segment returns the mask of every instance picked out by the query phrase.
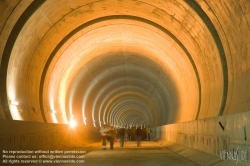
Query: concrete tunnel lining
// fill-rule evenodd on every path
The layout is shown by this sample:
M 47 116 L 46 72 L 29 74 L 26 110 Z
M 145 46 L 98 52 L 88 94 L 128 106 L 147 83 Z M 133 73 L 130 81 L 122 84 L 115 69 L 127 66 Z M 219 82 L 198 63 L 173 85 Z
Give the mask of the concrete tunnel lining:
M 85 94 L 93 93 L 92 94 L 94 95 L 85 95 L 84 98 L 85 98 L 83 102 L 83 111 L 85 106 L 87 102 L 89 106 L 90 105 L 92 100 L 96 100 L 91 98 L 98 96 L 98 94 L 102 89 L 106 88 L 107 90 L 103 92 L 103 96 L 105 96 L 104 98 L 100 99 L 99 100 L 103 103 L 108 102 L 108 100 L 112 101 L 113 99 L 109 97 L 110 95 L 117 96 L 123 92 L 124 91 L 130 92 L 131 91 L 132 93 L 137 89 L 135 85 L 137 84 L 137 83 L 142 86 L 139 89 L 141 90 L 137 91 L 142 94 L 148 96 L 148 98 L 152 98 L 152 97 L 154 93 L 153 91 L 155 90 L 155 94 L 159 93 L 160 90 L 167 92 L 163 86 L 162 88 L 163 85 L 157 87 L 157 83 L 156 85 L 152 85 L 152 83 L 150 83 L 150 80 L 155 80 L 146 75 L 153 75 L 149 73 L 151 72 L 149 71 L 145 72 L 143 71 L 139 71 L 142 69 L 135 69 L 138 67 L 133 67 L 133 68 L 132 72 L 123 72 L 124 68 L 120 69 L 116 67 L 111 71 L 107 69 L 109 76 L 104 75 L 100 81 L 95 81 L 98 85 L 93 84 L 95 83 L 89 83 L 90 85 L 99 86 L 93 90 L 91 89 L 90 92 L 86 92 Z M 115 84 L 107 84 L 114 82 L 114 81 L 117 76 L 119 79 L 126 78 L 125 81 L 120 82 L 120 81 Z M 139 74 L 132 74 L 134 73 L 141 73 L 140 79 L 137 78 Z M 104 80 L 109 83 L 103 85 Z M 92 105 L 92 109 L 85 109 L 88 110 L 94 110 L 93 106 Z M 87 91 L 90 89 L 89 87 L 85 87 L 89 89 L 85 90 Z M 147 84 L 143 83 L 144 79 L 144 82 L 148 82 Z M 113 89 L 115 88 L 113 87 L 121 87 L 119 88 Z M 157 100 L 161 100 L 160 96 Z M 97 70 L 104 70 L 101 68 Z M 161 93 L 161 97 L 163 98 L 163 96 Z M 133 95 L 129 95 L 132 97 L 133 99 Z M 164 107 L 165 103 L 164 105 L 160 107 Z M 84 78 L 85 82 L 87 81 Z M 127 76 L 125 75 L 129 75 L 129 77 Z M 75 101 L 77 101 L 76 98 Z M 171 82 L 170 85 L 171 87 Z M 82 91 L 84 90 L 79 90 Z M 170 102 L 169 105 L 171 104 Z
M 202 103 L 200 109 L 202 111 L 200 114 L 201 117 L 206 116 L 211 117 L 209 116 L 214 116 L 217 114 L 212 111 L 208 111 L 210 110 L 210 108 L 203 109 L 205 108 L 203 107 L 209 106 L 208 102 L 204 102 L 204 100 L 207 101 L 211 100 L 209 101 L 212 103 L 217 103 L 214 101 L 218 101 L 217 104 L 212 104 L 211 109 L 213 108 L 216 108 L 217 113 L 220 111 L 219 106 L 221 104 L 222 93 L 224 92 L 223 89 L 225 87 L 219 86 L 221 87 L 217 87 L 219 85 L 217 84 L 224 85 L 219 83 L 224 82 L 222 81 L 224 80 L 214 79 L 217 77 L 214 75 L 218 75 L 218 78 L 223 78 L 220 76 L 224 75 L 225 71 L 222 71 L 223 65 L 218 65 L 221 61 L 219 57 L 218 56 L 212 57 L 217 59 L 217 64 L 216 62 L 214 66 L 207 66 L 212 64 L 208 61 L 209 57 L 204 63 L 201 63 L 202 65 L 197 65 L 198 63 L 196 62 L 203 62 L 201 60 L 194 55 L 198 55 L 192 51 L 190 50 L 198 50 L 196 49 L 190 49 L 190 45 L 185 44 L 185 40 L 182 40 L 185 38 L 183 37 L 184 35 L 186 39 L 190 39 L 186 41 L 189 42 L 191 38 L 186 38 L 187 36 L 180 33 L 180 35 L 175 35 L 177 31 L 174 31 L 171 27 L 167 27 L 168 31 L 179 39 L 183 45 L 185 45 L 186 49 L 189 51 L 195 65 L 197 68 L 199 78 L 201 76 L 210 75 L 213 80 L 218 82 L 214 82 L 214 84 L 211 84 L 211 81 L 209 81 L 210 83 L 211 89 L 215 89 L 213 88 L 216 87 L 218 88 L 218 91 L 216 88 L 216 93 L 212 93 L 208 90 L 211 94 L 209 98 L 207 94 L 204 90 L 206 86 L 207 82 L 206 84 L 205 78 L 200 78 L 201 82 L 201 93 L 199 99 L 201 102 Z M 157 23 L 161 23 L 159 25 L 165 25 L 162 27 L 166 27 L 166 23 L 164 24 L 162 24 L 162 21 L 160 21 L 159 17 L 155 17 L 149 14 L 146 16 L 151 16 L 146 18 L 149 20 L 154 20 L 156 24 Z M 202 29 L 201 33 L 202 32 L 203 32 L 207 34 L 207 37 L 210 38 L 211 36 L 211 33 L 203 31 L 205 30 L 203 26 L 206 24 L 202 24 L 201 18 L 200 20 L 199 19 L 199 17 L 193 17 L 199 20 L 198 22 L 197 20 L 197 25 L 199 24 Z M 209 69 L 209 73 L 205 72 L 205 70 L 201 70 L 201 66 L 203 65 L 203 64 Z M 143 9 L 143 12 L 139 10 L 136 11 L 141 14 L 137 15 L 141 17 L 142 17 L 143 13 L 144 15 L 148 12 L 145 12 Z M 37 120 L 39 119 L 37 115 L 32 115 L 32 116 L 27 119 L 29 119 L 30 118 L 34 120 L 36 119 Z M 40 103 L 36 101 L 27 101 L 26 105 L 34 105 L 27 102 L 34 103 Z M 39 110 L 39 104 L 34 104 L 35 110 Z M 30 98 L 28 96 L 31 94 L 33 94 L 28 91 L 26 91 L 26 98 Z M 217 49 L 214 50 L 212 48 L 209 52 L 210 54 L 212 50 L 216 53 L 212 55 L 217 55 L 218 51 L 216 54 Z M 35 73 L 32 71 L 28 74 L 28 78 L 29 78 L 33 75 L 35 75 L 31 73 Z M 220 72 L 216 72 L 219 71 L 216 69 L 219 69 L 214 67 L 216 66 L 221 66 L 221 70 L 219 70 Z M 191 9 L 188 10 L 189 14 L 192 13 L 192 15 L 195 15 Z M 170 18 L 162 18 L 166 20 L 169 19 L 169 20 L 165 22 L 171 22 L 170 19 Z M 13 55 L 13 59 L 15 59 L 15 52 L 13 52 L 12 55 Z M 181 2 L 184 8 L 188 4 L 183 4 L 183 2 Z M 199 43 L 199 39 L 196 38 L 195 40 L 198 44 Z M 173 22 L 175 23 L 175 28 L 178 26 L 177 22 Z M 31 90 L 33 90 L 37 91 L 35 87 L 31 88 Z M 126 6 L 126 3 L 124 2 L 121 4 Z M 215 45 L 217 44 L 211 43 L 209 44 L 211 45 Z M 166 14 L 165 11 L 161 11 L 164 12 L 161 14 Z M 20 64 L 22 60 L 20 58 L 19 60 Z M 211 96 L 219 96 L 216 98 Z M 168 11 L 170 16 L 171 11 Z M 60 23 L 61 22 L 57 22 L 58 26 Z M 214 69 L 212 72 L 211 68 L 215 68 Z M 174 18 L 175 19 L 177 20 L 177 15 L 176 14 L 176 18 Z M 38 80 L 39 80 L 39 76 L 38 78 L 34 78 Z M 32 82 L 37 82 L 34 80 L 32 80 Z M 17 40 L 16 45 L 19 43 Z M 67 28 L 65 32 L 69 30 Z M 209 47 L 209 45 L 206 45 L 206 47 Z M 199 74 L 203 72 L 205 73 L 203 74 Z M 99 14 L 102 12 L 98 11 Z M 196 34 L 190 34 L 193 35 L 198 35 Z M 23 75 L 21 74 L 15 74 L 18 75 Z M 132 14 L 130 15 L 133 15 L 133 12 L 131 12 Z M 69 13 L 72 15 L 73 15 L 73 13 Z M 185 22 L 185 26 L 186 24 L 188 22 Z M 132 3 L 133 4 L 132 2 L 128 2 L 128 3 Z M 137 9 L 140 9 L 138 6 Z M 24 33 L 19 33 L 22 34 L 26 34 Z M 37 46 L 38 50 L 40 49 Z M 198 28 L 200 27 L 198 26 L 196 28 Z M 19 85 L 17 86 L 21 86 L 23 85 Z M 221 94 L 221 95 L 217 95 L 217 94 Z M 188 118 L 184 120 L 184 121 L 188 119 Z M 65 17 L 63 18 L 66 18 L 66 14 Z M 178 18 L 179 20 L 181 17 Z M 177 45 L 179 44 L 174 43 Z M 32 25 L 29 26 L 32 27 Z M 214 37 L 212 37 L 212 38 L 216 38 Z M 43 43 L 41 42 L 40 42 L 41 44 Z M 11 61 L 10 64 L 12 64 Z M 40 22 L 41 24 L 41 19 Z M 187 25 L 186 28 L 188 27 Z M 207 40 L 210 41 L 209 39 Z M 33 64 L 33 59 L 32 62 Z M 15 63 L 17 62 L 12 62 Z M 26 70 L 28 69 L 23 69 Z M 37 72 L 40 73 L 42 72 Z M 35 85 L 30 85 L 33 86 Z M 47 5 L 46 7 L 48 7 Z M 52 12 L 51 10 L 50 12 Z M 179 12 L 178 14 L 180 14 Z M 30 20 L 32 20 L 31 18 Z M 158 18 L 158 22 L 157 20 Z M 183 21 L 182 23 L 184 23 Z M 193 21 L 192 23 L 194 23 Z M 182 32 L 181 30 L 180 32 Z M 208 37 L 209 35 L 210 37 Z M 48 39 L 47 37 L 46 39 Z M 200 46 L 202 46 L 201 44 Z M 193 47 L 195 47 L 194 45 Z M 33 48 L 32 46 L 31 48 Z M 50 48 L 52 48 L 51 46 Z M 182 121 L 181 119 L 180 121 Z M 80 8 L 79 9 L 80 11 Z M 94 13 L 94 10 L 93 11 Z M 93 19 L 93 16 L 92 17 Z M 72 20 L 72 17 L 71 18 Z M 173 16 L 172 18 L 173 19 Z M 152 24 L 151 25 L 152 27 Z M 197 60 L 198 59 L 200 60 Z M 223 62 L 224 64 L 224 61 Z M 21 91 L 20 92 L 21 94 Z M 219 91 L 221 92 L 218 92 Z
M 196 158 L 202 154 L 202 164 L 206 161 L 215 165 L 228 165 L 228 162 L 221 161 L 219 157 L 221 150 L 230 149 L 249 151 L 250 107 L 249 78 L 250 66 L 249 50 L 250 40 L 250 2 L 246 0 L 234 1 L 222 0 L 216 1 L 202 0 L 198 1 L 192 0 L 102 0 L 92 1 L 66 0 L 52 1 L 14 0 L 10 1 L 4 0 L 0 2 L 0 9 L 3 13 L 0 20 L 0 128 L 0 149 L 50 149 L 82 147 L 95 141 L 99 142 L 99 128 L 103 123 L 113 123 L 118 126 L 126 124 L 133 126 L 137 124 L 153 126 L 154 136 L 166 149 L 166 144 L 170 145 L 172 150 L 181 154 L 193 154 L 191 158 Z M 77 121 L 79 127 L 73 129 L 69 127 L 72 114 Z M 249 165 L 249 160 L 238 164 Z M 213 160 L 208 156 L 204 158 L 205 153 L 212 155 Z M 13 100 L 17 101 L 18 105 L 12 104 Z
M 66 63 L 66 58 L 65 61 Z M 71 73 L 70 71 L 69 73 Z M 103 50 L 102 49 L 102 51 L 103 51 Z M 141 50 L 140 49 L 140 51 L 141 51 Z M 94 53 L 93 52 L 93 54 L 94 54 Z M 67 80 L 67 79 L 66 78 L 66 80 Z
M 137 88 L 133 87 L 127 87 L 129 86 L 123 88 L 129 88 L 130 91 L 124 92 L 119 95 L 128 94 L 132 96 L 133 96 L 139 100 L 139 99 L 145 101 L 142 103 L 147 103 L 147 108 L 145 110 L 149 109 L 152 110 L 157 110 L 156 104 L 154 103 L 158 102 L 163 102 L 159 97 L 154 99 L 158 99 L 156 101 L 152 101 L 148 95 L 144 94 L 142 94 L 141 90 Z M 94 102 L 92 106 L 92 119 L 95 119 L 95 113 L 98 111 L 94 111 L 100 109 L 100 102 L 97 102 L 101 100 L 100 95 L 104 96 L 105 95 L 105 91 L 109 91 L 109 89 L 105 88 L 107 89 L 102 88 L 100 93 L 98 93 L 97 97 L 96 97 Z M 147 115 L 151 115 L 151 119 L 153 119 L 160 116 L 158 116 L 154 115 L 158 113 L 157 111 L 150 112 L 155 114 L 150 114 L 150 113 Z M 120 80 L 116 80 L 117 82 L 124 81 L 128 82 L 128 79 L 124 79 Z M 109 86 L 105 86 L 108 87 L 112 87 L 113 83 L 112 81 L 112 84 Z M 131 95 L 130 94 L 132 93 L 131 90 L 131 88 L 134 94 L 132 95 Z M 99 111 L 99 118 L 101 117 Z M 163 106 L 163 104 L 161 103 L 162 104 L 157 104 Z M 157 109 L 161 109 L 163 108 L 159 108 Z M 140 97 L 137 97 L 138 96 Z
M 31 75 L 35 75 L 31 73 L 29 75 L 31 74 Z M 186 77 L 183 77 L 183 78 L 186 78 Z M 194 119 L 194 118 L 191 118 L 191 119 Z M 34 87 L 32 89 L 34 89 Z M 36 90 L 37 88 L 35 88 Z M 65 114 L 64 112 L 63 114 Z M 47 120 L 48 118 L 46 118 Z M 185 120 L 187 120 L 187 118 Z M 180 121 L 182 121 L 181 119 Z M 179 75 L 179 74 L 176 74 Z M 188 80 L 188 79 L 185 79 Z M 65 88 L 65 87 L 62 87 Z M 165 122 L 168 123 L 168 122 Z M 191 70 L 193 70 L 191 69 Z M 38 109 L 36 108 L 36 109 Z M 154 27 L 155 28 L 155 27 Z M 70 52 L 70 51 L 69 52 Z M 152 55 L 151 55 L 152 56 Z M 40 73 L 40 72 L 39 72 Z M 184 89 L 185 89 L 185 88 Z M 195 89 L 195 88 L 194 88 Z M 222 93 L 222 92 L 221 92 Z M 201 98 L 201 97 L 200 97 Z M 46 110 L 45 110 L 46 111 Z M 48 111 L 48 110 L 47 110 Z M 197 110 L 196 110 L 197 111 Z M 190 118 L 190 117 L 189 117 Z

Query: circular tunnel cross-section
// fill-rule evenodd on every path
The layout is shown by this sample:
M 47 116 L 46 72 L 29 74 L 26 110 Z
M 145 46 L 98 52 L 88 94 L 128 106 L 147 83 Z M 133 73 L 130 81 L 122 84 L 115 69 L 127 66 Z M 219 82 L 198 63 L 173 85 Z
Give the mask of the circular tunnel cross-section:
M 142 0 L 126 0 L 82 1 L 76 0 L 40 1 L 16 1 L 0 1 L 0 9 L 4 14 L 0 22 L 1 83 L 1 118 L 17 120 L 67 124 L 73 119 L 80 125 L 100 126 L 105 123 L 113 123 L 117 126 L 133 126 L 137 124 L 155 126 L 187 121 L 246 111 L 250 108 L 249 100 L 250 96 L 247 91 L 250 80 L 247 76 L 249 69 L 248 49 L 249 41 L 249 31 L 249 2 L 243 1 L 228 2 L 224 0 L 217 2 L 182 0 L 160 1 Z

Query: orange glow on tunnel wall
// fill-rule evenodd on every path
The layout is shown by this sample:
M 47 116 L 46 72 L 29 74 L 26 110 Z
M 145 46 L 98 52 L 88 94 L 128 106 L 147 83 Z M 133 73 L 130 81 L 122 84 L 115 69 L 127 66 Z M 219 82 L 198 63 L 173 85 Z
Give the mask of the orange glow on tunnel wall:
M 241 84 L 229 85 L 227 74 L 236 72 L 227 70 L 227 63 L 232 65 L 237 62 L 228 50 L 224 51 L 230 44 L 222 45 L 222 41 L 228 41 L 220 25 L 214 24 L 211 13 L 204 13 L 201 17 L 200 12 L 206 12 L 203 5 L 198 6 L 199 2 L 176 0 L 176 3 L 159 1 L 142 1 L 139 6 L 136 1 L 118 1 L 114 5 L 113 1 L 75 1 L 61 0 L 56 3 L 52 1 L 46 1 L 40 4 L 39 8 L 31 13 L 21 26 L 16 28 L 19 30 L 12 42 L 13 44 L 10 50 L 2 44 L 5 51 L 4 57 L 8 54 L 9 60 L 6 74 L 8 98 L 17 100 L 33 109 L 28 109 L 19 117 L 13 118 L 33 121 L 59 123 L 68 123 L 72 115 L 76 116 L 83 125 L 92 125 L 97 126 L 106 123 L 147 123 L 157 126 L 177 122 L 187 121 L 207 117 L 212 117 L 222 113 L 227 101 L 227 92 L 234 92 L 234 90 L 228 91 L 226 88 Z M 13 36 L 12 32 L 3 27 L 3 32 Z M 227 112 L 232 111 L 229 105 Z M 52 115 L 51 110 L 57 111 Z M 152 11 L 161 11 L 158 14 Z M 91 3 L 92 9 L 88 8 Z M 242 72 L 248 70 L 244 68 Z M 196 4 L 197 8 L 192 7 Z

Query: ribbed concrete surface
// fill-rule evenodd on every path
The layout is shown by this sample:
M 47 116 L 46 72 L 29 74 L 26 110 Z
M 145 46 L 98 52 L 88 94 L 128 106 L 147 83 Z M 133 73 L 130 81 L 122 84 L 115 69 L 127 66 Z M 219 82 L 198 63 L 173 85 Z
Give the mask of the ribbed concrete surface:
M 201 0 L 192 1 L 188 0 L 105 0 L 101 1 L 87 0 L 82 1 L 76 0 L 38 1 L 26 0 L 0 1 L 0 9 L 3 14 L 0 21 L 0 94 L 1 98 L 0 109 L 0 118 L 27 121 L 57 123 L 68 123 L 73 115 L 79 123 L 96 126 L 100 126 L 104 123 L 113 123 L 117 125 L 142 123 L 146 125 L 155 126 L 207 118 L 223 115 L 248 111 L 250 107 L 250 96 L 248 92 L 250 80 L 249 73 L 250 60 L 249 56 L 249 31 L 250 5 L 249 0 L 234 1 L 222 0 L 217 1 Z M 11 104 L 15 101 L 19 102 L 18 106 Z
M 222 148 L 228 150 L 242 144 L 249 149 L 249 124 L 250 114 L 242 116 L 235 113 L 244 113 L 250 110 L 250 95 L 249 91 L 250 77 L 250 21 L 250 0 L 224 0 L 99 0 L 36 0 L 0 0 L 0 10 L 2 14 L 0 21 L 0 119 L 24 121 L 29 123 L 11 123 L 0 120 L 0 142 L 0 150 L 14 148 L 24 149 L 36 148 L 39 141 L 39 148 L 47 148 L 57 144 L 63 134 L 57 130 L 47 130 L 40 132 L 37 122 L 47 123 L 56 124 L 69 124 L 75 121 L 80 126 L 100 127 L 105 123 L 112 123 L 116 126 L 126 125 L 133 126 L 137 124 L 154 127 L 180 123 L 171 127 L 163 127 L 165 134 L 155 133 L 159 138 L 171 141 L 217 155 Z M 137 149 L 129 148 L 125 153 L 131 158 L 135 151 L 148 156 Z M 72 144 L 76 144 L 75 138 L 79 132 L 71 135 Z M 222 115 L 233 115 L 235 118 L 223 119 Z M 96 148 L 87 155 L 100 154 Z M 153 154 L 160 149 L 150 148 L 149 154 Z M 83 138 L 83 143 L 89 142 L 88 138 Z M 108 157 L 115 152 L 106 152 Z M 224 126 L 220 128 L 218 121 Z M 215 117 L 219 119 L 206 120 Z

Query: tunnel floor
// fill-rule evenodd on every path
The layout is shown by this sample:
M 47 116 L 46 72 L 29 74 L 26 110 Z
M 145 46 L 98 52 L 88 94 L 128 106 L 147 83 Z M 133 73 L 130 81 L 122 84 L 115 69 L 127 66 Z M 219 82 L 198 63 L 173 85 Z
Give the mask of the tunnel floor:
M 173 166 L 177 165 L 182 166 L 192 166 L 197 164 L 181 156 L 168 149 L 163 147 L 155 141 L 142 141 L 141 147 L 137 147 L 136 142 L 131 141 L 129 142 L 125 142 L 125 147 L 120 147 L 120 143 L 116 142 L 114 146 L 114 150 L 110 150 L 109 147 L 105 150 L 98 148 L 99 142 L 96 146 L 96 149 L 86 154 L 85 162 L 86 160 L 86 165 L 91 166 L 97 166 L 101 165 L 110 166 L 114 166 L 118 165 L 123 166 Z
M 47 166 L 53 166 L 57 165 L 64 166 L 75 166 L 79 165 L 84 166 L 118 166 L 116 165 L 123 166 L 178 166 L 193 166 L 200 165 L 168 149 L 164 147 L 155 141 L 142 141 L 141 147 L 137 147 L 136 141 L 127 141 L 124 143 L 124 147 L 120 147 L 120 142 L 118 141 L 114 143 L 114 149 L 110 150 L 109 142 L 108 142 L 106 151 L 101 149 L 101 142 L 97 142 L 85 147 L 80 147 L 74 148 L 80 150 L 85 150 L 86 152 L 84 159 L 85 163 L 77 164 L 61 164 L 63 163 L 58 164 L 52 163 L 54 164 L 44 164 Z M 45 165 L 43 164 L 17 164 L 20 166 L 27 165 L 32 166 Z
M 13 166 L 27 165 L 32 166 L 44 165 L 49 166 L 53 166 L 57 165 L 64 166 L 79 166 L 77 165 L 86 166 L 142 166 L 199 166 L 233 166 L 237 165 L 240 166 L 244 166 L 244 164 L 232 162 L 233 161 L 224 161 L 220 160 L 220 157 L 196 150 L 177 144 L 164 141 L 142 141 L 141 147 L 137 147 L 136 141 L 125 141 L 124 147 L 120 147 L 120 142 L 118 141 L 114 143 L 114 148 L 115 149 L 111 150 L 108 143 L 107 149 L 102 151 L 101 146 L 101 142 L 93 143 L 87 146 L 81 147 L 74 147 L 75 150 L 81 150 L 86 152 L 83 159 L 84 163 L 78 164 L 62 164 L 64 163 L 56 164 L 55 163 L 49 164 L 50 163 L 42 164 L 13 164 Z

